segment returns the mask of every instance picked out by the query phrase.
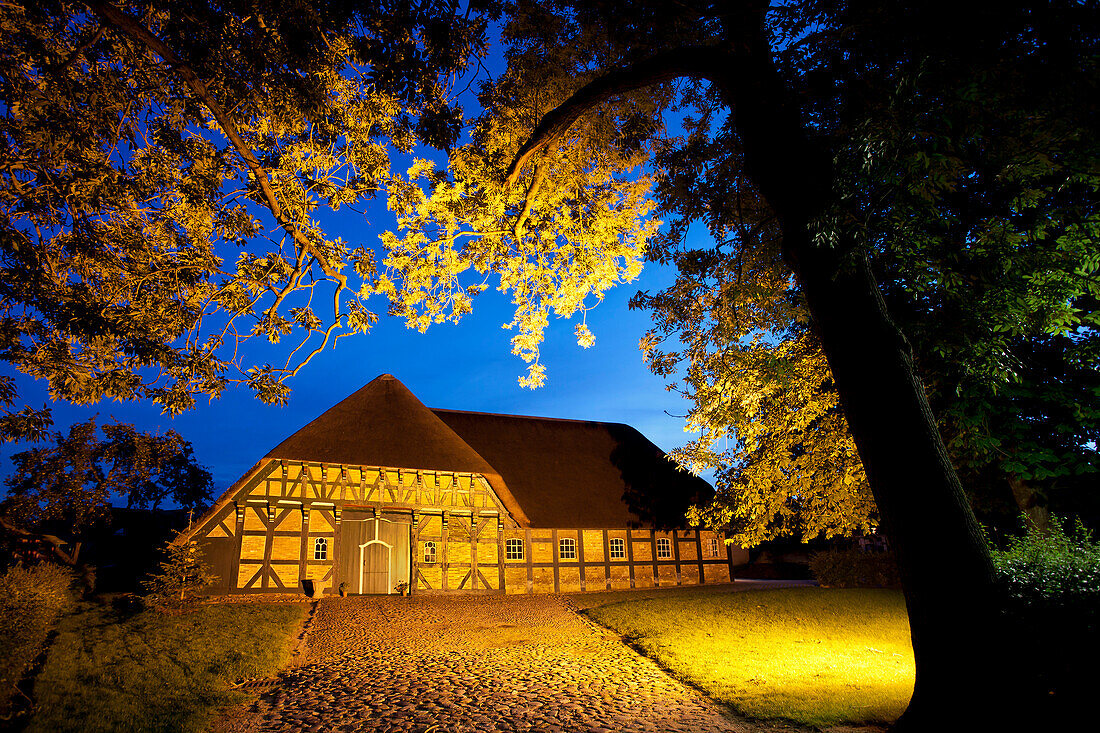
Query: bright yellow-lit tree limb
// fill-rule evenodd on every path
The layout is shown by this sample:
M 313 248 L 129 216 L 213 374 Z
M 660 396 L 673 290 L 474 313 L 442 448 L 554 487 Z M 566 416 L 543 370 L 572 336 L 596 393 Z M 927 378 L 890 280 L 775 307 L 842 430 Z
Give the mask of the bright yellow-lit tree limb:
M 585 114 L 613 97 L 681 78 L 714 79 L 723 65 L 729 63 L 729 52 L 715 47 L 704 46 L 682 48 L 660 53 L 622 69 L 608 71 L 579 89 L 566 100 L 543 116 L 534 130 L 513 159 L 506 172 L 506 182 L 512 186 L 518 179 L 523 167 L 540 151 L 559 140 Z

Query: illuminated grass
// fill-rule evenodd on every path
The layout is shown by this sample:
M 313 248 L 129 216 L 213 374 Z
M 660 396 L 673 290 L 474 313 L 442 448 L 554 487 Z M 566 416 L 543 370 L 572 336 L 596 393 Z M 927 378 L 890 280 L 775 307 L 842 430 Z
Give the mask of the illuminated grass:
M 681 593 L 608 603 L 584 611 L 600 623 L 621 634 L 676 675 L 744 715 L 757 718 L 784 718 L 815 726 L 895 720 L 905 708 L 912 691 L 914 666 L 905 606 L 900 592 L 884 590 L 798 588 L 727 593 Z
M 236 679 L 268 676 L 283 666 L 288 659 L 295 631 L 306 609 L 301 604 L 231 604 L 207 606 L 183 616 L 167 616 L 148 611 L 124 620 L 102 607 L 87 607 L 63 619 L 44 668 L 34 682 L 36 710 L 26 731 L 205 731 L 215 708 L 244 699 L 244 694 L 229 688 Z

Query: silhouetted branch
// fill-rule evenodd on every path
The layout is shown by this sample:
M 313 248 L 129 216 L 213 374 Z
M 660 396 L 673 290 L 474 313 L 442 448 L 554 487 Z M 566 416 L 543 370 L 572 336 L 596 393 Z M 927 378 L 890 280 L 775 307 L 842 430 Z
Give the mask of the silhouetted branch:
M 723 67 L 733 59 L 728 49 L 707 46 L 682 48 L 660 53 L 650 58 L 603 75 L 582 87 L 564 102 L 544 116 L 529 139 L 521 148 L 508 168 L 506 179 L 507 185 L 514 185 L 524 165 L 543 148 L 560 139 L 581 116 L 612 97 L 683 77 L 698 78 L 713 80 L 728 73 Z
M 272 187 L 268 174 L 239 132 L 234 121 L 190 66 L 169 47 L 136 19 L 120 9 L 107 3 L 89 1 L 89 7 L 99 16 L 113 27 L 158 55 L 177 73 L 211 113 L 228 139 L 254 176 L 260 188 L 266 205 L 281 227 L 290 234 L 299 247 L 313 256 L 327 276 L 336 280 L 342 290 L 346 285 L 347 277 L 330 265 L 325 257 L 289 218 L 283 210 Z

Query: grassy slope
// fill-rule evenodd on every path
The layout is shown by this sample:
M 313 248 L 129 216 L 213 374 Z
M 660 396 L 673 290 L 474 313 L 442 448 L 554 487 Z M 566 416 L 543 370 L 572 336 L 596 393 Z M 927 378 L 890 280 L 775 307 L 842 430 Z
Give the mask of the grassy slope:
M 752 718 L 785 718 L 816 726 L 844 723 L 893 721 L 904 710 L 913 687 L 913 660 L 904 601 L 897 591 L 800 588 L 725 593 L 679 593 L 633 601 L 609 597 L 607 605 L 594 605 L 586 611 L 594 620 L 619 632 L 682 679 L 697 685 L 713 698 Z
M 215 708 L 242 699 L 243 693 L 229 689 L 233 680 L 270 675 L 285 664 L 291 650 L 294 632 L 307 608 L 299 604 L 227 604 L 200 607 L 196 612 L 178 616 L 165 616 L 151 610 L 123 620 L 103 607 L 86 607 L 63 619 L 45 665 L 35 682 L 36 711 L 27 731 L 204 731 Z

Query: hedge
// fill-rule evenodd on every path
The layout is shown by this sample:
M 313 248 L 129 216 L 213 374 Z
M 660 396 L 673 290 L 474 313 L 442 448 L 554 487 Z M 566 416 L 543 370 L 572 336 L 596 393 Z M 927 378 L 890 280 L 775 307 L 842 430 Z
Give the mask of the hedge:
M 17 686 L 42 651 L 61 614 L 73 605 L 72 585 L 73 576 L 67 569 L 48 563 L 41 563 L 30 567 L 15 566 L 0 574 L 0 720 L 11 716 L 15 698 L 21 696 Z

